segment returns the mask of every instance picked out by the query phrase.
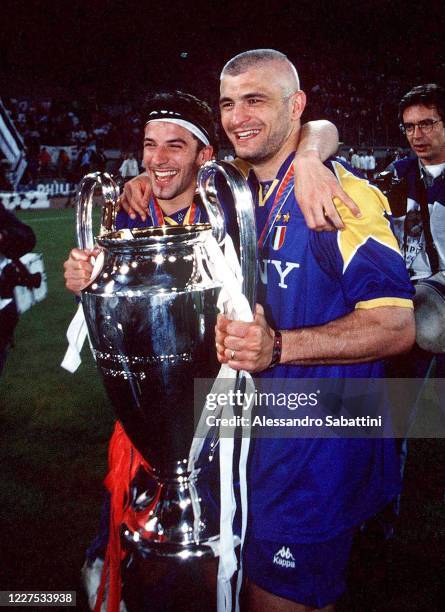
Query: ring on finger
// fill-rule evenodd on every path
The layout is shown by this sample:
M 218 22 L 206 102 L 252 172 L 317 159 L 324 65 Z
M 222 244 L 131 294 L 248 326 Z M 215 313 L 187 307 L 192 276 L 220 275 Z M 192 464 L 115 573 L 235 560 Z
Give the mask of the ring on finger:
M 233 350 L 232 349 L 230 359 L 233 360 L 234 360 L 235 356 L 235 351 Z

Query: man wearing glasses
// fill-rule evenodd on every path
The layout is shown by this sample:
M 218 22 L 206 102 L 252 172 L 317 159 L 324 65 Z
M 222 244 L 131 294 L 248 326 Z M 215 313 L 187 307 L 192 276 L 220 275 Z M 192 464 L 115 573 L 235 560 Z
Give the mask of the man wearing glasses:
M 409 145 L 416 156 L 395 161 L 388 168 L 392 174 L 392 184 L 387 194 L 393 215 L 394 229 L 411 279 L 415 284 L 421 279 L 429 277 L 445 269 L 445 89 L 438 84 L 426 84 L 414 87 L 402 98 L 399 104 L 400 130 L 406 135 Z M 410 353 L 399 356 L 390 363 L 389 374 L 396 377 L 422 378 L 431 376 L 433 361 L 435 359 L 435 378 L 445 378 L 445 353 L 435 355 L 415 345 Z M 406 455 L 406 441 L 402 449 L 402 455 Z M 415 406 L 411 418 L 414 419 Z M 444 393 L 439 390 L 439 397 Z
M 429 277 L 445 269 L 445 89 L 438 84 L 424 84 L 413 88 L 403 96 L 399 104 L 400 127 L 416 157 L 405 158 L 393 162 L 388 168 L 392 175 L 392 184 L 387 194 L 393 216 L 394 228 L 409 274 L 414 284 L 421 279 Z M 436 392 L 443 408 L 444 387 L 441 379 L 445 378 L 445 353 L 435 354 L 425 351 L 416 344 L 411 351 L 390 361 L 387 375 L 402 378 L 427 378 L 433 376 L 439 380 Z M 419 396 L 407 398 L 408 403 L 414 401 L 409 421 L 414 423 Z M 407 438 L 401 444 L 402 475 L 407 455 Z M 435 371 L 432 367 L 435 361 Z
M 394 228 L 409 274 L 414 284 L 421 279 L 429 277 L 445 269 L 445 89 L 438 84 L 427 84 L 414 87 L 399 102 L 399 117 L 401 131 L 406 135 L 409 145 L 416 156 L 395 161 L 388 168 L 392 173 L 392 184 L 387 194 L 393 215 Z M 422 350 L 416 345 L 408 355 L 398 357 L 391 367 L 392 376 L 424 378 L 430 368 L 434 355 Z M 445 354 L 436 355 L 436 377 L 445 377 Z

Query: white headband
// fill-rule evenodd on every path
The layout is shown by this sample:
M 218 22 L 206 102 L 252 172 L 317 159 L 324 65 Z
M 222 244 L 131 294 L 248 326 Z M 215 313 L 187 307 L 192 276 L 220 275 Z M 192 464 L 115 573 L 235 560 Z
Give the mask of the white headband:
M 188 121 L 182 119 L 168 118 L 161 118 L 157 119 L 148 120 L 145 125 L 156 122 L 166 122 L 176 124 L 188 130 L 197 138 L 207 146 L 210 144 L 208 139 L 202 131 L 194 124 Z

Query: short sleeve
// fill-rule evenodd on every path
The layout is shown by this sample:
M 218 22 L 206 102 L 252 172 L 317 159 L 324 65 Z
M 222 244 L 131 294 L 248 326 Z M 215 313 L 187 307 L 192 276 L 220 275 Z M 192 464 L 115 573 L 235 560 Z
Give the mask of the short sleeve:
M 379 306 L 395 306 L 412 308 L 412 298 L 414 291 L 396 240 L 391 228 L 391 215 L 387 199 L 379 190 L 364 180 L 358 178 L 339 162 L 333 161 L 331 165 L 343 189 L 358 205 L 362 214 L 360 218 L 354 217 L 347 207 L 338 200 L 334 203 L 345 225 L 345 230 L 328 233 L 314 233 L 312 242 L 316 256 L 322 268 L 330 275 L 337 277 L 343 290 L 346 303 L 352 308 L 373 308 Z

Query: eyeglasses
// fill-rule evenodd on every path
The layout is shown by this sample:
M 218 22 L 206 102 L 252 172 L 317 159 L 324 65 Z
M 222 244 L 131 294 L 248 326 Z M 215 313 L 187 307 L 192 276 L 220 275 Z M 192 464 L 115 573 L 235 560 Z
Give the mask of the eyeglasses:
M 409 136 L 413 135 L 416 127 L 418 127 L 423 134 L 427 134 L 431 132 L 435 124 L 441 122 L 441 119 L 437 120 L 431 119 L 427 119 L 414 123 L 401 123 L 399 127 L 402 133 Z

